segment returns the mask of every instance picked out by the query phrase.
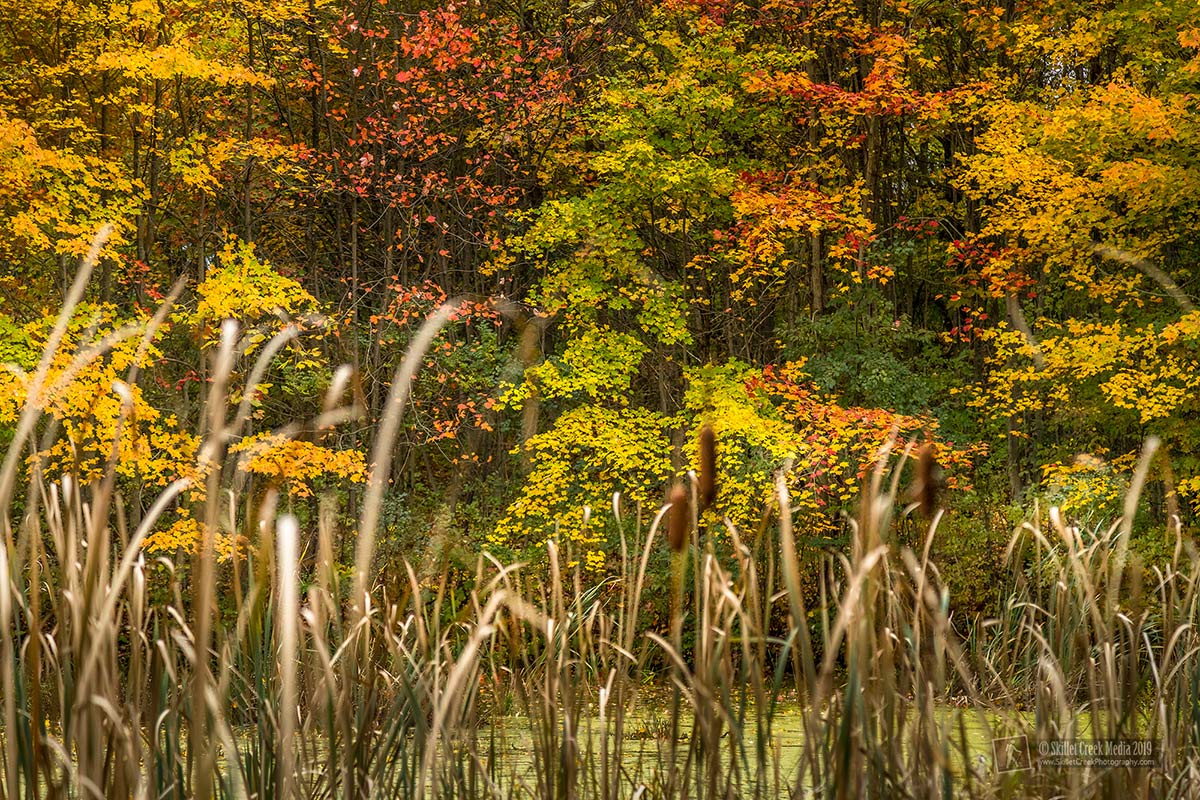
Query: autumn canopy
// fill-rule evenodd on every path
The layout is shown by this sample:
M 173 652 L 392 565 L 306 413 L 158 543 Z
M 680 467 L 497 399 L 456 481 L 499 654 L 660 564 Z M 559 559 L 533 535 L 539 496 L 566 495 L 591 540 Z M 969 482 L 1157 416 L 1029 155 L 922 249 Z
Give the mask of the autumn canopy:
M 383 506 L 384 554 L 410 558 L 431 546 L 450 563 L 486 550 L 502 558 L 544 558 L 544 542 L 557 536 L 575 562 L 602 576 L 617 553 L 621 518 L 652 513 L 699 459 L 701 426 L 715 430 L 720 481 L 705 523 L 719 537 L 722 518 L 753 530 L 782 470 L 810 547 L 843 547 L 845 516 L 883 445 L 929 442 L 944 473 L 951 520 L 989 549 L 1011 506 L 1045 498 L 1070 512 L 1111 519 L 1142 440 L 1160 435 L 1174 469 L 1156 473 L 1145 513 L 1191 520 L 1200 506 L 1200 315 L 1194 309 L 1200 193 L 1200 11 L 1194 3 L 758 2 L 719 0 L 575 4 L 358 0 L 126 2 L 8 0 L 0 35 L 0 299 L 0 435 L 10 438 L 60 301 L 99 225 L 115 226 L 38 399 L 59 426 L 30 453 L 25 467 L 97 477 L 115 445 L 122 491 L 136 499 L 183 476 L 194 480 L 146 543 L 151 552 L 186 550 L 197 542 L 206 466 L 197 449 L 222 320 L 238 319 L 247 338 L 228 400 L 249 417 L 230 449 L 247 513 L 270 490 L 305 520 L 331 495 L 353 514 L 392 377 L 422 320 L 446 301 L 456 309 L 417 372 Z M 969 543 L 950 538 L 946 560 L 963 559 L 964 580 L 988 580 Z M 359 409 L 338 426 L 304 427 L 332 403 Z M 218 535 L 229 553 L 254 541 L 238 521 Z M 179 297 L 148 341 L 141 333 L 177 282 Z M 125 401 L 111 389 L 133 367 L 145 376 Z M 270 368 L 246 389 L 257 355 L 277 345 Z M 111 339 L 102 356 L 78 359 L 81 348 Z

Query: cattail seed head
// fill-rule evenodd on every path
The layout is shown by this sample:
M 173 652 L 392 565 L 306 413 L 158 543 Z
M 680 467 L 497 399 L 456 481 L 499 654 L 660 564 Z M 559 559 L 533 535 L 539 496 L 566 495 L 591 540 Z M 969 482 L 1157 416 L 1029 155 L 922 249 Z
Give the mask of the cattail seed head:
M 668 496 L 670 507 L 668 514 L 668 541 L 672 550 L 677 553 L 682 551 L 686 545 L 688 536 L 689 518 L 689 494 L 682 483 L 676 483 L 672 488 Z
M 715 433 L 711 425 L 706 423 L 701 429 L 699 437 L 700 456 L 699 461 L 699 503 L 701 512 L 715 505 L 717 494 L 717 449 Z
M 914 488 L 914 497 L 923 515 L 931 518 L 937 509 L 939 491 L 941 480 L 941 469 L 936 460 L 933 443 L 927 442 L 920 449 L 918 457 L 917 470 L 917 479 Z

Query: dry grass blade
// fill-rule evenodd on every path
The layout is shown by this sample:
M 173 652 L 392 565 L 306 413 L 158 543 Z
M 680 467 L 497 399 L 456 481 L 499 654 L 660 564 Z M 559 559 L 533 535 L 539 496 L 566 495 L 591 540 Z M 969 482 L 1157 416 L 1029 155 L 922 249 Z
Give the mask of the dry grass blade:
M 294 516 L 286 515 L 280 518 L 277 528 L 277 588 L 277 627 L 279 639 L 279 673 L 280 677 L 279 738 L 277 749 L 279 756 L 279 796 L 284 800 L 298 797 L 295 758 L 295 737 L 299 711 L 297 684 L 298 639 L 300 618 L 298 549 L 299 531 L 298 522 Z
M 190 742 L 195 754 L 192 760 L 192 790 L 197 797 L 208 797 L 212 791 L 216 757 L 209 738 L 208 697 L 212 680 L 209 656 L 214 610 L 215 531 L 218 525 L 218 501 L 220 486 L 219 458 L 226 442 L 226 391 L 237 353 L 238 325 L 228 320 L 222 324 L 219 349 L 214 359 L 208 402 L 208 434 L 200 453 L 200 466 L 208 471 L 204 517 L 202 521 L 199 551 L 195 559 L 196 586 L 192 613 L 195 635 L 190 735 Z
M 1129 543 L 1138 506 L 1152 460 L 1160 445 L 1160 440 L 1156 437 L 1149 437 L 1145 443 L 1129 489 L 1125 497 L 1118 538 L 1115 550 L 1113 572 L 1108 588 L 1108 606 L 1115 609 L 1118 595 L 1120 590 L 1128 557 Z
M 1105 258 L 1135 267 L 1160 285 L 1178 304 L 1184 311 L 1190 313 L 1195 311 L 1195 306 L 1174 280 L 1161 269 L 1152 263 L 1129 252 L 1113 246 L 1102 244 L 1093 245 L 1093 252 Z
M 71 286 L 66 295 L 27 391 L 27 396 L 31 398 L 39 397 L 50 369 L 54 355 L 62 341 L 74 312 L 83 296 L 92 272 L 105 245 L 113 232 L 112 225 L 103 225 L 96 234 Z M 8 515 L 17 473 L 17 464 L 25 442 L 32 430 L 42 409 L 34 402 L 29 402 L 23 408 L 0 470 L 0 514 L 3 514 L 6 533 L 6 545 L 11 552 L 11 531 Z
M 354 595 L 352 599 L 357 617 L 361 618 L 366 612 L 366 595 L 382 499 L 391 473 L 392 453 L 415 376 L 436 336 L 461 305 L 461 301 L 455 299 L 443 303 L 419 328 L 392 380 L 390 392 L 380 421 L 371 456 L 371 468 L 359 526 L 354 579 Z

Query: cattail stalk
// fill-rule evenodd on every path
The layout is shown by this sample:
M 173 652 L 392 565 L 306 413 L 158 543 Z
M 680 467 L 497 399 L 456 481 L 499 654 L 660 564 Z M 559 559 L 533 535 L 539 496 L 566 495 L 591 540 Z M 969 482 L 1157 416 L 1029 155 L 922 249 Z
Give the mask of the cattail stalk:
M 936 460 L 934 445 L 930 442 L 926 442 L 920 449 L 918 455 L 916 484 L 914 488 L 914 498 L 917 503 L 921 513 L 926 519 L 931 519 L 936 512 L 938 503 L 938 497 L 940 486 L 940 468 Z
M 299 710 L 297 699 L 298 630 L 300 617 L 299 597 L 298 542 L 298 524 L 295 517 L 289 514 L 279 518 L 276 532 L 278 552 L 277 563 L 277 627 L 279 638 L 279 658 L 280 694 L 278 755 L 280 764 L 279 788 L 281 800 L 291 800 L 295 795 L 295 736 Z
M 701 429 L 699 437 L 699 503 L 700 513 L 715 506 L 717 497 L 717 449 L 716 436 L 712 425 L 706 423 Z
M 668 497 L 669 508 L 668 517 L 668 542 L 673 552 L 678 553 L 682 552 L 686 546 L 688 538 L 690 515 L 690 508 L 688 492 L 682 483 L 678 483 L 672 487 Z
M 225 393 L 237 353 L 238 327 L 235 321 L 228 320 L 222 324 L 220 346 L 215 360 L 211 389 L 208 398 L 208 435 L 200 454 L 201 468 L 207 470 L 206 503 L 201 529 L 201 544 L 196 560 L 193 622 L 196 638 L 190 728 L 190 743 L 196 754 L 193 761 L 192 791 L 196 797 L 206 798 L 211 795 L 216 758 L 209 737 L 207 706 L 212 677 L 209 665 L 209 648 L 214 623 L 215 573 L 215 555 L 214 535 L 217 524 L 217 507 L 220 485 L 220 457 L 224 449 L 226 428 Z

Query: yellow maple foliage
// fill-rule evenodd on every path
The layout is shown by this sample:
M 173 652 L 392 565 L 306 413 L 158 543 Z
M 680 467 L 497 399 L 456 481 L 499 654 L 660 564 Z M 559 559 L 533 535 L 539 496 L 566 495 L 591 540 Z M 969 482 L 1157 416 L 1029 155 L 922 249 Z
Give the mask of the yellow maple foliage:
M 362 454 L 354 450 L 336 450 L 306 441 L 292 439 L 276 434 L 267 433 L 248 437 L 230 448 L 231 452 L 244 454 L 239 465 L 247 471 L 262 476 L 284 488 L 295 497 L 311 497 L 313 482 L 320 478 L 335 478 L 356 483 L 364 483 L 366 476 L 366 464 Z
M 150 406 L 140 385 L 118 386 L 132 367 L 144 368 L 161 355 L 155 345 L 142 346 L 141 333 L 148 318 L 122 319 L 111 304 L 88 304 L 78 308 L 51 362 L 50 370 L 39 397 L 29 397 L 31 376 L 14 365 L 0 372 L 0 423 L 14 421 L 27 402 L 35 404 L 59 422 L 63 432 L 47 450 L 38 454 L 44 469 L 53 474 L 73 472 L 84 482 L 101 476 L 110 458 L 115 456 L 117 474 L 161 486 L 183 477 L 197 478 L 198 438 L 180 428 L 175 417 Z M 35 357 L 47 340 L 54 318 L 48 315 L 25 326 L 24 330 L 30 353 Z

